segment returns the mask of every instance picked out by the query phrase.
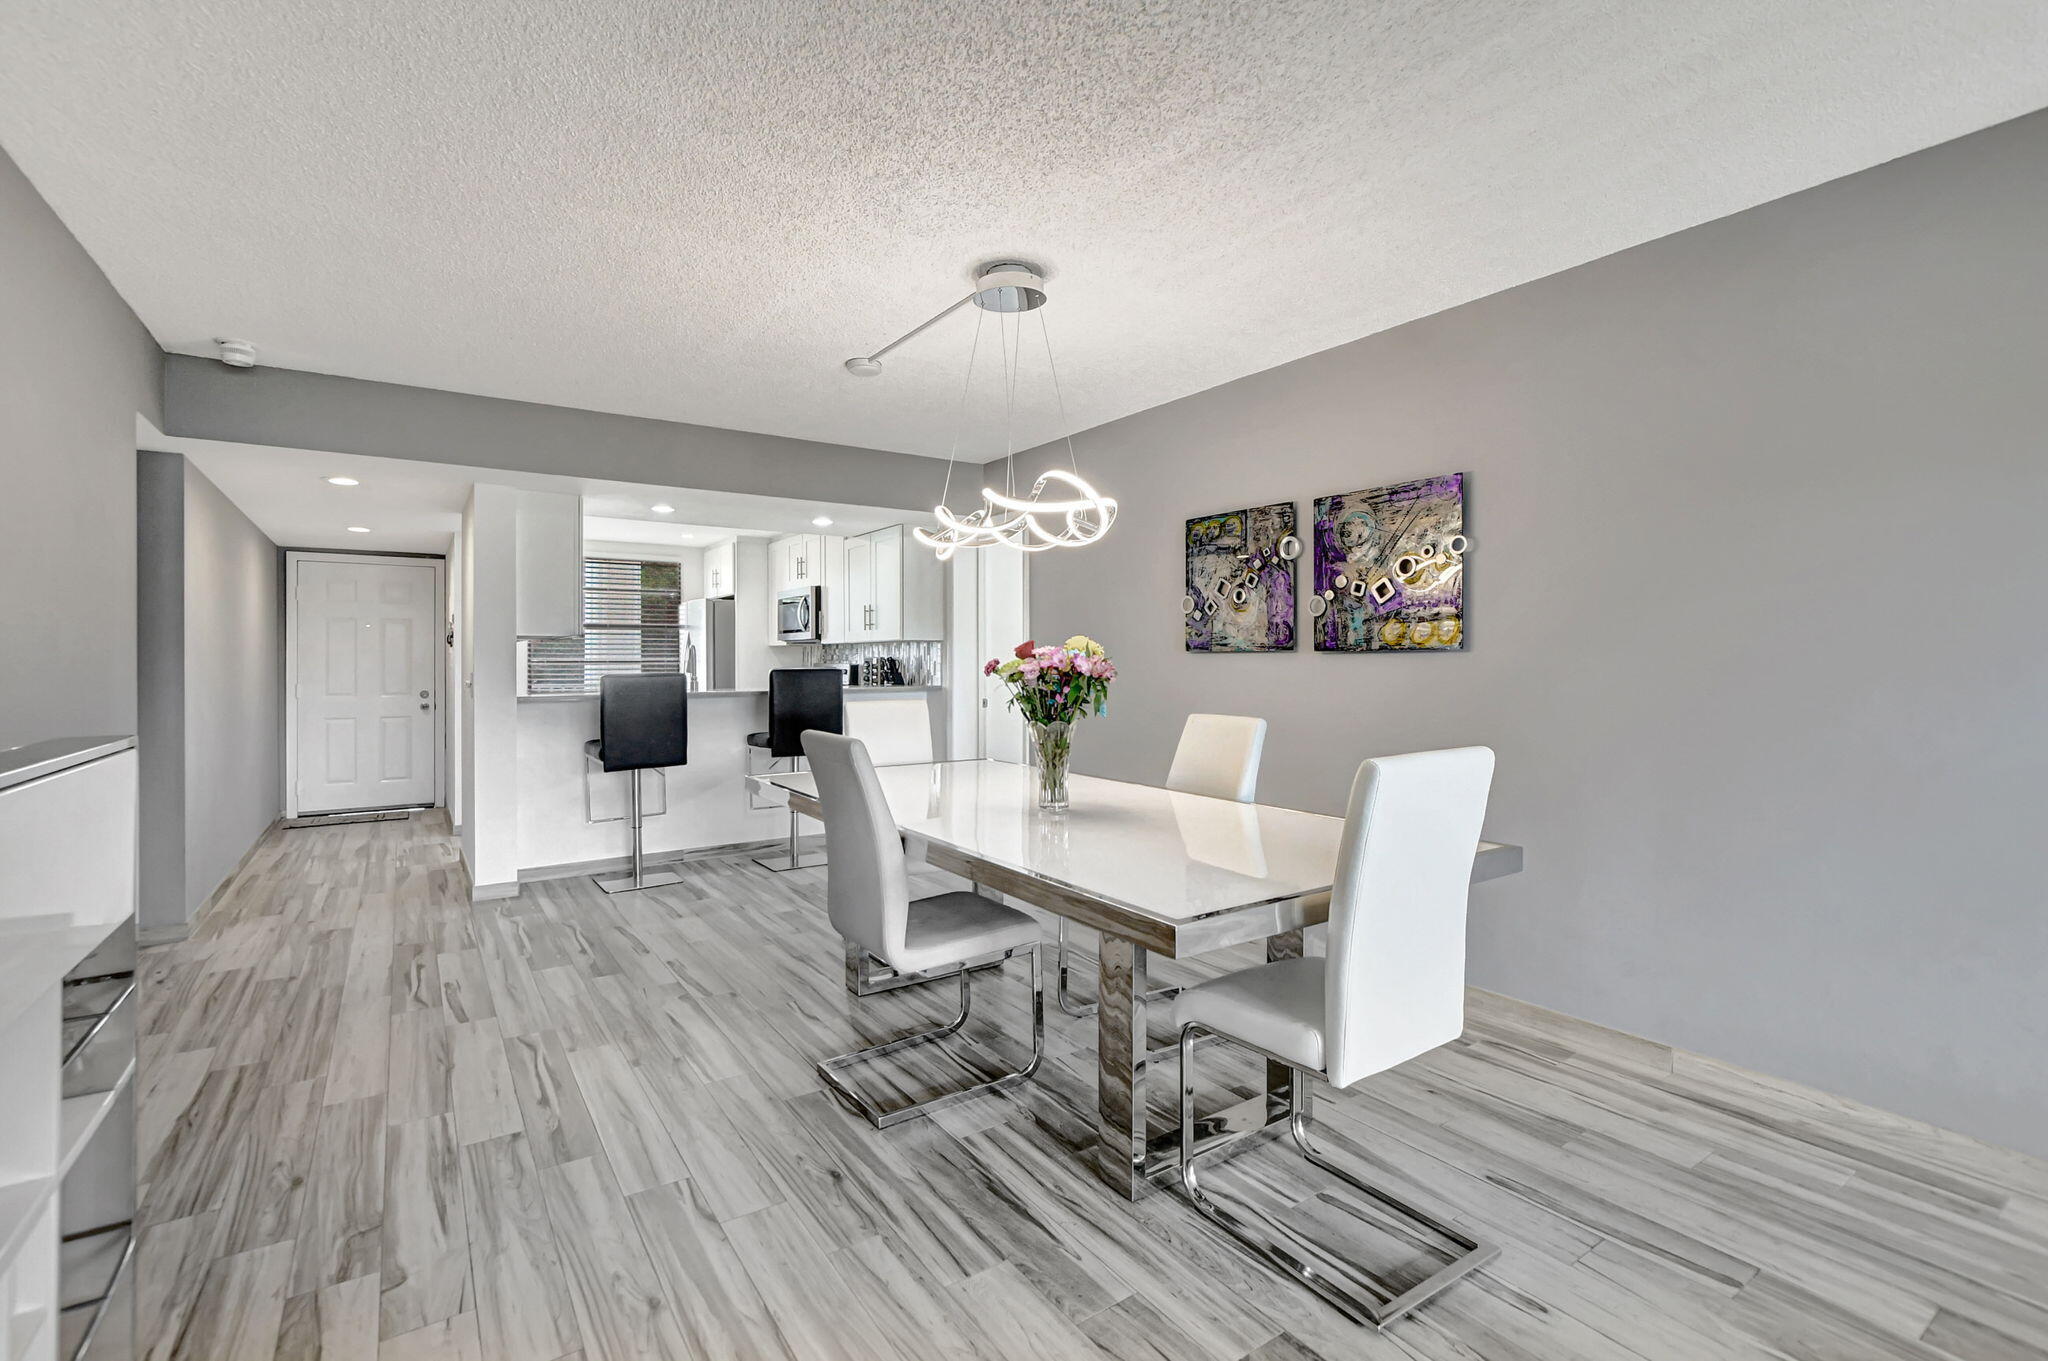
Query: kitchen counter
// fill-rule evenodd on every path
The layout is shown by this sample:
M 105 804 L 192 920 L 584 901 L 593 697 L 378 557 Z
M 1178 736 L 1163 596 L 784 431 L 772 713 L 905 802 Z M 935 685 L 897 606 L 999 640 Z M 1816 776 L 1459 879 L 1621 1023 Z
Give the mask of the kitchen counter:
M 847 686 L 842 688 L 848 700 L 878 695 L 926 694 L 941 691 L 944 687 L 936 685 L 875 686 Z M 563 703 L 594 702 L 600 697 L 594 692 L 573 694 L 532 695 L 519 697 L 518 703 Z M 691 700 L 754 696 L 764 696 L 768 692 L 764 689 L 723 689 L 692 691 L 689 696 Z
M 594 772 L 585 760 L 583 743 L 598 736 L 597 694 L 528 696 L 517 710 L 518 864 L 521 877 L 540 877 L 625 857 L 629 844 L 625 815 L 630 789 L 628 774 Z M 786 808 L 759 805 L 749 796 L 747 781 L 763 753 L 746 745 L 747 734 L 767 728 L 766 691 L 721 690 L 691 693 L 692 704 L 689 716 L 688 763 L 665 770 L 665 812 L 662 780 L 647 774 L 644 787 L 649 808 L 644 844 L 649 857 L 717 846 L 774 842 L 788 833 Z M 917 697 L 934 708 L 935 744 L 943 748 L 943 704 L 929 698 L 945 690 L 937 686 L 847 686 L 848 708 L 856 711 L 868 697 Z

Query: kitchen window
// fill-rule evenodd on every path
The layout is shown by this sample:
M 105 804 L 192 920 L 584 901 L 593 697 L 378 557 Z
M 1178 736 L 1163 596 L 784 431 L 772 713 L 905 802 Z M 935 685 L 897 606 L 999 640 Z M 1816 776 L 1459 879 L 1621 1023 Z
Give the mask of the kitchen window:
M 576 637 L 526 639 L 527 694 L 534 695 L 597 693 L 602 676 L 609 674 L 675 674 L 681 670 L 680 611 L 682 600 L 681 566 L 674 562 L 588 557 L 583 563 L 583 635 Z

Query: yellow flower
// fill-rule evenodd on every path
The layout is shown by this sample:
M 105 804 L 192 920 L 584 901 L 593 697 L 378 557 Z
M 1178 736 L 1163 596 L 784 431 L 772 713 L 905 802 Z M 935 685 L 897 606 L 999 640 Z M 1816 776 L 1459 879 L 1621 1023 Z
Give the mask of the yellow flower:
M 1094 657 L 1106 656 L 1106 651 L 1099 643 L 1085 635 L 1076 635 L 1064 641 L 1063 648 L 1073 652 L 1081 652 Z

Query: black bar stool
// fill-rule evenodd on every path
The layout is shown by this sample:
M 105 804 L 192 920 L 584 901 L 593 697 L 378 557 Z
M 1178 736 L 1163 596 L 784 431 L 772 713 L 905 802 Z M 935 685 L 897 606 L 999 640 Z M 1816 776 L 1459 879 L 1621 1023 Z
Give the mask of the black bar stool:
M 597 762 L 605 773 L 629 772 L 631 787 L 630 809 L 632 856 L 630 875 L 595 876 L 596 885 L 609 894 L 680 883 L 682 877 L 671 871 L 644 872 L 642 836 L 642 771 L 687 764 L 687 678 L 679 674 L 625 674 L 603 676 L 600 685 L 600 737 L 585 743 L 586 758 Z
M 789 770 L 799 769 L 803 758 L 802 735 L 805 731 L 821 731 L 837 735 L 844 733 L 844 668 L 785 668 L 769 672 L 769 731 L 748 734 L 748 747 L 767 751 L 772 769 L 776 761 L 789 760 Z M 797 813 L 790 811 L 787 854 L 754 858 L 757 864 L 776 872 L 825 864 L 823 857 L 799 859 L 796 836 Z

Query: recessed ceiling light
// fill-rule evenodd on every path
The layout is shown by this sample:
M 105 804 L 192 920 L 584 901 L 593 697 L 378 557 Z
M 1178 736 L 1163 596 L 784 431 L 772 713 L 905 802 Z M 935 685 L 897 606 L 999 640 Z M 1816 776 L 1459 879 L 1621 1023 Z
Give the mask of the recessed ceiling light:
M 369 527 L 359 526 L 348 526 L 347 532 L 362 534 L 372 532 Z
M 345 476 L 332 476 L 324 479 L 330 484 L 341 487 L 351 487 L 359 485 L 358 479 Z
M 663 503 L 651 506 L 650 509 L 653 513 L 666 515 L 674 513 L 674 506 Z
M 828 527 L 833 524 L 832 518 L 823 515 L 814 518 L 811 522 L 815 527 Z

